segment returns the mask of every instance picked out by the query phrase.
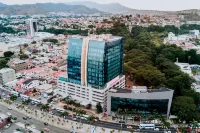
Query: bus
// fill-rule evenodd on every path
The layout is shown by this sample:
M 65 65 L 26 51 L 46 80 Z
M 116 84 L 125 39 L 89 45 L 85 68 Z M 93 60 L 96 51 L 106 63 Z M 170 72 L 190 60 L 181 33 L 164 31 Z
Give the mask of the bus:
M 140 124 L 139 127 L 141 129 L 155 129 L 155 124 Z
M 18 97 L 19 95 L 19 93 L 15 91 L 11 91 L 11 95 L 13 95 Z

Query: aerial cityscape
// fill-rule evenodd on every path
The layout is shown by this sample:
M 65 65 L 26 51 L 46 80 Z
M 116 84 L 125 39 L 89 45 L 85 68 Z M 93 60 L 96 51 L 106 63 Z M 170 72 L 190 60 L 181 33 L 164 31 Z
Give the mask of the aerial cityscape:
M 148 0 L 148 2 L 144 0 L 138 1 L 134 0 L 80 1 L 67 1 L 32 0 L 28 1 L 22 0 L 0 0 L 0 133 L 164 133 L 200 133 L 200 7 L 197 0 L 173 1 Z

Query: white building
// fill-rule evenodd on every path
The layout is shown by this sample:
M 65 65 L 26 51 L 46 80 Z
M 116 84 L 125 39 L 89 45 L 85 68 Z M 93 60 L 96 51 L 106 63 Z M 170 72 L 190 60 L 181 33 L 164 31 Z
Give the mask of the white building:
M 106 104 L 105 102 L 107 101 L 107 92 L 114 87 L 121 88 L 125 88 L 125 78 L 124 74 L 122 77 L 119 76 L 109 82 L 104 89 L 98 89 L 87 86 L 84 86 L 68 82 L 66 82 L 67 78 L 66 78 L 67 76 L 65 75 L 63 75 L 59 77 L 57 86 L 58 90 L 57 94 L 59 94 L 64 97 L 70 96 L 72 99 L 76 99 L 77 100 L 83 105 L 92 104 L 94 107 L 97 103 L 101 103 Z
M 4 84 L 8 82 L 12 81 L 16 79 L 15 72 L 15 70 L 10 68 L 4 68 L 0 70 L 0 84 Z
M 28 89 L 36 88 L 41 85 L 46 84 L 47 81 L 44 79 L 29 79 L 25 80 L 21 85 L 21 88 Z
M 29 19 L 26 21 L 27 27 L 27 36 L 32 38 L 33 37 L 34 37 L 36 32 L 38 32 L 37 20 L 33 19 Z
M 198 37 L 200 32 L 198 31 L 200 30 L 190 30 L 189 32 L 190 34 L 195 36 Z
M 183 63 L 175 62 L 176 65 L 179 66 L 179 67 L 182 72 L 186 73 L 190 76 L 194 76 L 193 75 L 190 65 L 187 63 Z

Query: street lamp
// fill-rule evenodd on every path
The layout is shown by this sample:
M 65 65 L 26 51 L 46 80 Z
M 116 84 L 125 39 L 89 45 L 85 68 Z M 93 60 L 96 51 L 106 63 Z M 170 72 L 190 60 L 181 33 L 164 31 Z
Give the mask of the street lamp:
M 121 133 L 122 131 L 122 127 L 123 123 L 121 123 Z

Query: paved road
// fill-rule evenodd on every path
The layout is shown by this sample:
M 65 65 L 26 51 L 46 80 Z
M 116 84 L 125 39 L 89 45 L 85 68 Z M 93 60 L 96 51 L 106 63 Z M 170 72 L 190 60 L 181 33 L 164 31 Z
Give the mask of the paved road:
M 117 130 L 121 130 L 121 129 L 125 131 L 130 131 L 130 129 L 127 129 L 126 125 L 122 124 L 122 125 L 118 123 L 113 123 L 102 121 L 97 121 L 99 122 L 95 122 L 93 125 L 100 127 L 109 128 Z M 141 130 L 141 132 L 156 133 L 162 133 L 166 130 L 164 129 L 160 128 L 162 127 L 157 127 L 161 130 L 160 131 L 148 130 L 150 129 L 146 130 Z M 36 106 L 31 105 L 27 105 L 27 107 L 34 109 L 38 109 L 38 110 L 40 109 Z M 6 95 L 3 97 L 7 98 L 6 97 L 9 93 L 9 91 L 5 90 L 2 92 Z M 23 99 L 19 98 L 14 102 L 16 103 L 20 103 L 23 101 L 21 100 Z M 54 111 L 54 115 L 59 116 L 60 116 L 60 113 L 54 110 L 53 113 Z M 170 128 L 170 131 L 173 133 L 175 133 L 176 132 L 174 128 Z M 137 126 L 133 126 L 133 129 L 139 129 L 139 127 Z M 87 123 L 86 120 L 81 120 L 82 123 Z M 72 120 L 72 118 L 70 117 L 66 117 L 68 120 Z M 80 120 L 81 119 L 77 119 L 78 123 Z M 0 91 L 0 95 L 2 94 Z M 63 132 L 58 132 L 61 133 Z
M 12 116 L 17 117 L 17 121 L 24 123 L 29 123 L 31 125 L 35 125 L 36 129 L 40 130 L 40 131 L 47 127 L 48 128 L 50 129 L 50 133 L 70 133 L 70 132 L 53 126 L 45 126 L 44 123 L 41 122 L 37 120 L 32 118 L 33 119 L 24 120 L 23 117 L 24 115 L 14 110 L 8 110 L 6 106 L 0 105 L 1 111 L 6 114 L 8 112 L 12 114 Z

